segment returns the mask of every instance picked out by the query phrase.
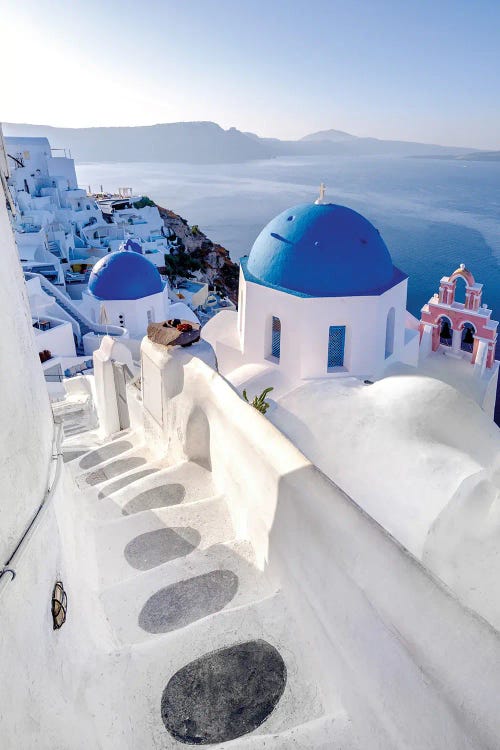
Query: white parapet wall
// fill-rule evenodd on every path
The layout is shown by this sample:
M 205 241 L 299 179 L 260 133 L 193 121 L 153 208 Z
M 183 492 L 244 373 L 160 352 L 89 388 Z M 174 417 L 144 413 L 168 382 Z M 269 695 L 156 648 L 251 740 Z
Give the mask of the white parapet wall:
M 49 399 L 36 345 L 25 285 L 5 206 L 5 195 L 0 184 L 0 251 L 2 259 L 0 314 L 4 324 L 0 341 L 0 399 L 1 419 L 0 444 L 0 571 L 6 562 L 10 570 L 0 576 L 0 667 L 2 677 L 0 691 L 0 745 L 3 750 L 42 748 L 69 748 L 76 750 L 100 747 L 94 723 L 82 706 L 88 699 L 82 687 L 82 675 L 93 669 L 96 650 L 92 639 L 96 629 L 91 607 L 80 607 L 79 569 L 82 561 L 75 556 L 69 564 L 61 543 L 61 518 L 56 519 L 55 506 L 61 504 L 63 516 L 67 511 L 68 488 L 55 481 L 54 464 L 58 464 L 57 477 L 61 474 L 61 460 Z M 64 630 L 54 631 L 51 613 L 51 596 L 56 580 L 62 580 L 70 592 L 70 615 Z M 70 554 L 78 534 L 74 521 L 69 519 L 67 527 Z M 87 611 L 87 617 L 77 615 L 78 610 Z
M 53 427 L 49 401 L 35 339 L 24 280 L 7 212 L 4 191 L 0 183 L 0 254 L 2 258 L 2 272 L 0 302 L 0 318 L 3 322 L 0 343 L 0 405 L 1 415 L 0 446 L 1 465 L 0 502 L 0 569 L 4 563 L 39 503 L 46 489 L 48 467 L 51 450 Z
M 343 700 L 360 731 L 360 746 L 371 750 L 399 748 L 479 750 L 498 746 L 500 735 L 497 700 L 500 687 L 500 636 L 486 621 L 463 606 L 448 589 L 300 453 L 268 420 L 245 403 L 224 379 L 188 350 L 168 350 L 145 339 L 142 345 L 143 368 L 142 373 L 146 428 L 152 441 L 163 444 L 173 462 L 186 457 L 212 468 L 214 482 L 226 494 L 237 537 L 249 539 L 257 553 L 257 564 L 278 579 L 301 631 L 300 635 L 317 669 L 317 685 L 334 711 L 334 685 L 341 685 Z

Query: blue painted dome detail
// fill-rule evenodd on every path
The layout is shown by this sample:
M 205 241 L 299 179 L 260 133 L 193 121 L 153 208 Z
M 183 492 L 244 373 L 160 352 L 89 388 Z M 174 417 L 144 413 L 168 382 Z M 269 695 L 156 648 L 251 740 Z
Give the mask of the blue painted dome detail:
M 94 266 L 89 279 L 88 290 L 95 298 L 102 300 L 134 300 L 149 296 L 163 291 L 163 282 L 157 269 L 147 258 L 136 252 L 123 250 L 111 253 L 100 260 Z
M 340 296 L 359 296 L 379 293 L 392 286 L 394 275 L 400 273 L 394 268 L 390 254 L 378 230 L 364 217 L 350 208 L 334 204 L 304 204 L 286 210 L 273 219 L 259 234 L 243 267 L 256 282 L 300 295 L 319 297 Z

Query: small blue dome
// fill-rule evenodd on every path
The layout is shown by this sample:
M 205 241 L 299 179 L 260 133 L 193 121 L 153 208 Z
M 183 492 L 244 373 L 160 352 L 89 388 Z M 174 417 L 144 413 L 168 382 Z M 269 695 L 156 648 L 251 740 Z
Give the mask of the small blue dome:
M 364 217 L 350 208 L 333 204 L 305 204 L 288 209 L 273 219 L 262 231 L 256 239 L 244 268 L 259 283 L 302 295 L 319 297 L 340 296 L 357 296 L 379 293 L 391 286 L 396 272 L 390 254 L 378 230 Z
M 163 291 L 163 282 L 157 269 L 147 258 L 136 252 L 123 250 L 111 253 L 100 260 L 93 268 L 88 285 L 88 291 L 96 298 L 102 300 L 131 300 L 143 298 Z
M 136 240 L 128 239 L 123 246 L 122 246 L 124 250 L 128 250 L 136 252 L 142 254 L 142 248 L 141 244 L 137 241 Z

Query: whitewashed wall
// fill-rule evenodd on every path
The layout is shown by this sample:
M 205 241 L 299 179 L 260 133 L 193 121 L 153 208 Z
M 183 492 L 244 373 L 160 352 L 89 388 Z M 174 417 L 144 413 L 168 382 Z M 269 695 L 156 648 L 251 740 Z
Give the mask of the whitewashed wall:
M 0 448 L 0 561 L 2 565 L 41 500 L 46 488 L 53 427 L 49 401 L 35 340 L 25 285 L 6 209 L 4 192 L 0 186 L 0 254 L 2 261 L 0 304 L 0 318 L 3 322 L 0 340 L 0 411 L 1 415 Z
M 163 442 L 173 460 L 186 457 L 211 466 L 216 484 L 227 496 L 237 535 L 252 540 L 259 564 L 278 577 L 299 626 L 308 657 L 315 661 L 319 686 L 328 701 L 334 702 L 333 686 L 341 685 L 343 700 L 360 730 L 360 746 L 376 750 L 392 748 L 475 750 L 497 747 L 500 741 L 500 719 L 496 702 L 500 687 L 500 636 L 485 621 L 462 606 L 455 597 L 346 495 L 301 455 L 268 421 L 240 399 L 227 382 L 189 352 L 167 350 L 146 340 L 142 341 L 144 405 L 151 415 L 145 422 L 152 439 Z
M 123 324 L 132 338 L 141 338 L 146 334 L 148 323 L 148 311 L 152 317 L 152 321 L 160 321 L 165 320 L 169 306 L 168 291 L 164 290 L 163 292 L 134 300 L 106 300 L 102 301 L 95 298 L 86 291 L 82 296 L 82 305 L 90 318 L 96 323 L 100 322 L 101 307 L 104 306 L 107 314 L 108 323 L 114 325 L 121 325 L 120 314 L 124 320 Z
M 399 360 L 416 367 L 418 360 L 418 333 L 406 327 L 407 279 L 378 296 L 315 298 L 301 297 L 247 281 L 240 270 L 240 301 L 237 320 L 222 311 L 204 326 L 203 336 L 216 350 L 220 372 L 227 376 L 234 369 L 246 364 L 266 364 L 280 371 L 291 381 L 312 378 L 351 375 L 358 377 L 379 377 L 389 364 Z M 344 366 L 328 369 L 329 326 L 345 326 Z M 271 354 L 272 316 L 279 318 L 281 325 L 281 347 L 279 363 Z M 394 312 L 392 352 L 386 357 L 386 331 L 388 315 L 392 308 Z
M 51 319 L 52 327 L 46 331 L 40 331 L 34 328 L 35 340 L 35 346 L 38 352 L 45 350 L 50 351 L 53 356 L 68 357 L 72 357 L 76 356 L 76 351 L 72 327 L 70 323 L 65 321 L 58 321 L 53 318 Z

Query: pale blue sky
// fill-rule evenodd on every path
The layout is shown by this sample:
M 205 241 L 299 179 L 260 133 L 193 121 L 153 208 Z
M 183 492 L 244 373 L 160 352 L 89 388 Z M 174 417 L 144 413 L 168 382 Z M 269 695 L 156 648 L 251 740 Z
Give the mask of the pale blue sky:
M 296 138 L 319 129 L 335 128 L 361 135 L 500 149 L 500 0 L 252 0 L 22 0 L 0 0 L 3 37 L 0 53 L 2 83 L 1 120 L 71 126 L 148 124 L 184 120 L 208 120 L 269 136 Z

